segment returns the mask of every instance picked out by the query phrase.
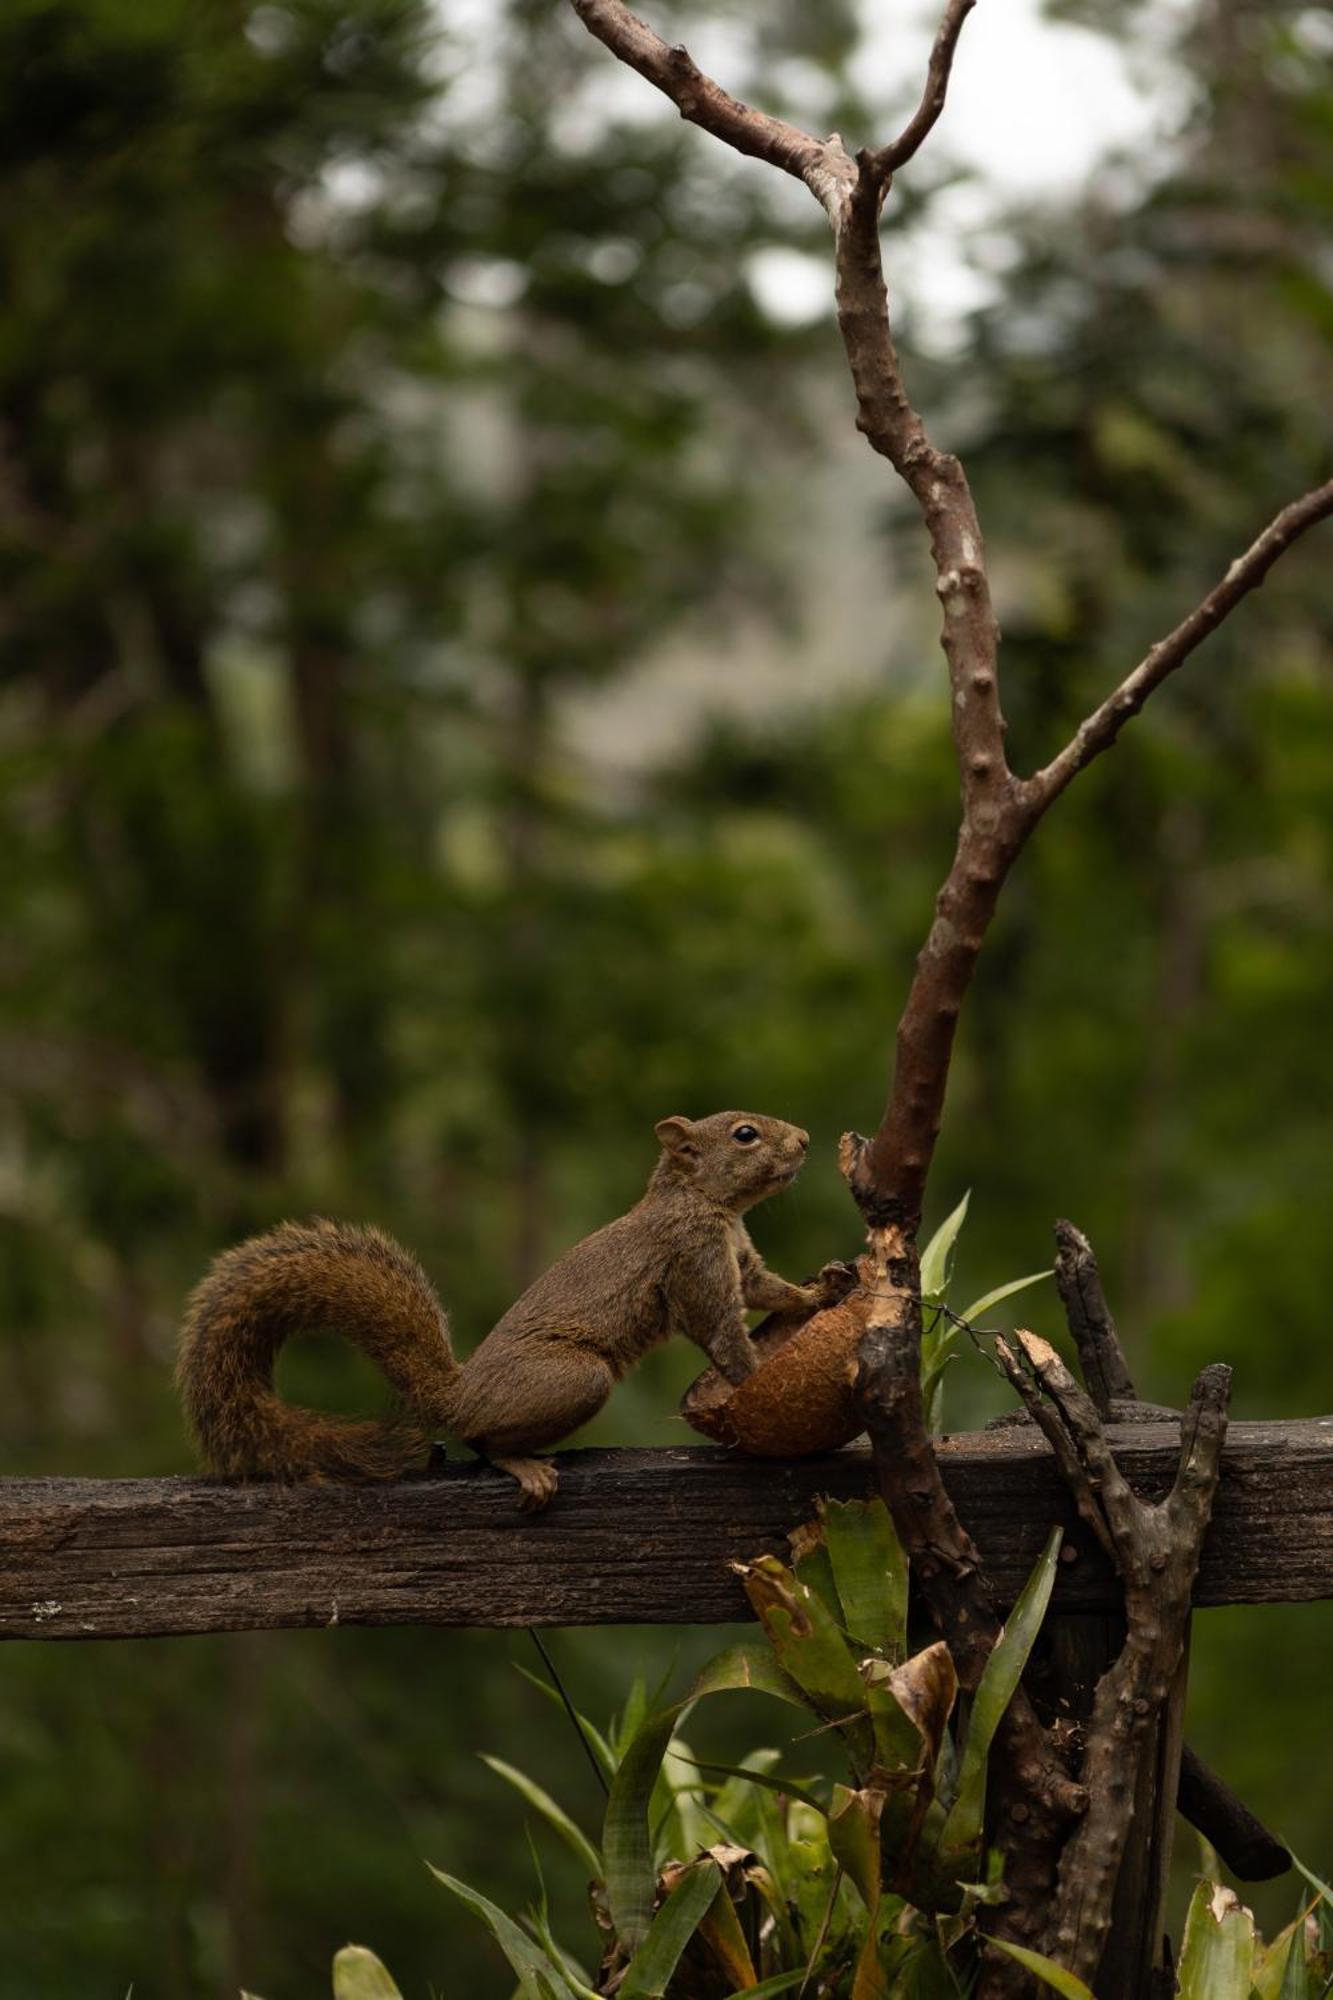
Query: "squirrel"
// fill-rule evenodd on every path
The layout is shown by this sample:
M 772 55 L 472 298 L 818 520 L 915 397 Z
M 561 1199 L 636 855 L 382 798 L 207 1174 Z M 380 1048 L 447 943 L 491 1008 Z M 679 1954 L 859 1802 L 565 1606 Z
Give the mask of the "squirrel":
M 330 1222 L 288 1223 L 221 1253 L 189 1298 L 183 1319 L 177 1376 L 188 1420 L 208 1467 L 227 1477 L 388 1479 L 406 1470 L 440 1426 L 517 1480 L 524 1509 L 543 1508 L 557 1490 L 557 1469 L 534 1453 L 568 1435 L 601 1409 L 614 1386 L 645 1353 L 676 1331 L 695 1341 L 730 1382 L 740 1382 L 758 1365 L 745 1311 L 813 1311 L 842 1297 L 856 1281 L 851 1266 L 831 1262 L 806 1284 L 794 1285 L 767 1270 L 741 1219 L 748 1209 L 796 1179 L 810 1136 L 797 1126 L 757 1114 L 729 1111 L 703 1118 L 667 1117 L 654 1127 L 662 1150 L 643 1197 L 630 1211 L 575 1245 L 531 1285 L 461 1365 L 453 1358 L 447 1316 L 416 1258 L 378 1229 Z M 407 1406 L 403 1422 L 349 1422 L 283 1403 L 272 1386 L 276 1354 L 289 1335 L 317 1328 L 337 1330 L 369 1355 Z

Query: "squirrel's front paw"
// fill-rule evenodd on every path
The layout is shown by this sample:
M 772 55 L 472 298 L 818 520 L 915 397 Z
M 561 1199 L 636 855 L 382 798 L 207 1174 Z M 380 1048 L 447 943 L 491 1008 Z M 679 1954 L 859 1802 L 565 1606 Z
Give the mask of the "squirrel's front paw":
M 822 1267 L 812 1282 L 812 1289 L 816 1291 L 821 1307 L 837 1304 L 849 1295 L 860 1284 L 860 1276 L 855 1264 L 843 1261 L 831 1261 Z

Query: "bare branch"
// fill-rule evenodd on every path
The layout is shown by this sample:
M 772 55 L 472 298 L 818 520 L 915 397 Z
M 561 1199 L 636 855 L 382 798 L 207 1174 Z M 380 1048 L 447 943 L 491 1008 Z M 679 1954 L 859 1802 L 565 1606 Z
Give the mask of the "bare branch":
M 1168 1699 L 1185 1647 L 1193 1585 L 1214 1502 L 1225 1435 L 1230 1369 L 1214 1363 L 1196 1381 L 1183 1422 L 1176 1480 L 1168 1497 L 1156 1506 L 1137 1498 L 1117 1464 L 1095 1406 L 1047 1342 L 1021 1331 L 1014 1336 L 1030 1374 L 1024 1373 L 1012 1352 L 1000 1355 L 1008 1373 L 1054 1447 L 1056 1463 L 1083 1516 L 1113 1551 L 1125 1588 L 1126 1639 L 1118 1657 L 1098 1683 L 1086 1735 L 1081 1777 L 1088 1794 L 1089 1808 L 1064 1845 L 1044 1945 L 1048 1954 L 1086 1980 L 1094 1979 L 1109 1931 L 1115 1885 L 1134 1810 L 1134 1775 L 1155 1721 Z
M 920 955 L 900 1022 L 891 1090 L 878 1130 L 855 1159 L 849 1185 L 868 1220 L 916 1228 L 939 1127 L 957 1019 L 1001 886 L 1030 826 L 1005 754 L 997 665 L 999 633 L 991 601 L 982 536 L 969 484 L 959 459 L 934 447 L 905 388 L 891 329 L 878 232 L 883 185 L 863 154 L 856 187 L 840 219 L 836 217 L 838 321 L 858 401 L 858 426 L 876 451 L 887 458 L 913 493 L 929 535 L 943 617 L 941 640 L 950 676 L 952 731 L 963 796 L 963 813 L 954 860 L 937 901 L 934 922 Z
M 1116 1544 L 1098 1501 L 1094 1484 L 1083 1476 L 1081 1460 L 1059 1412 L 1043 1397 L 1036 1369 L 1023 1365 L 1031 1361 L 1026 1342 L 1035 1338 L 1029 1333 L 1016 1334 L 1023 1358 L 1003 1338 L 995 1340 L 995 1356 L 1037 1427 L 1043 1432 L 1050 1446 L 1061 1474 L 1074 1499 L 1080 1515 L 1113 1564 L 1119 1562 Z
M 1133 1399 L 1136 1394 L 1113 1317 L 1106 1302 L 1096 1258 L 1086 1237 L 1068 1220 L 1058 1220 L 1054 1226 L 1057 1245 L 1055 1277 L 1071 1334 L 1077 1346 L 1085 1382 L 1102 1417 L 1110 1416 L 1112 1399 Z
M 587 29 L 625 63 L 666 95 L 677 107 L 682 117 L 719 138 L 740 153 L 766 161 L 806 183 L 830 215 L 855 180 L 856 168 L 837 137 L 822 142 L 791 123 L 752 108 L 732 96 L 698 68 L 683 46 L 669 44 L 619 0 L 570 0 Z
M 963 24 L 976 0 L 949 0 L 947 11 L 936 36 L 929 63 L 927 79 L 920 104 L 908 124 L 894 141 L 869 155 L 869 163 L 874 173 L 884 181 L 915 154 L 936 123 L 944 108 L 955 52 Z
M 1113 744 L 1124 725 L 1141 710 L 1149 697 L 1252 590 L 1260 586 L 1276 561 L 1308 529 L 1333 514 L 1333 483 L 1332 479 L 1283 508 L 1242 556 L 1235 560 L 1217 586 L 1167 637 L 1156 643 L 1116 690 L 1087 717 L 1057 757 L 1021 787 L 1034 818 L 1039 817 L 1082 768 Z

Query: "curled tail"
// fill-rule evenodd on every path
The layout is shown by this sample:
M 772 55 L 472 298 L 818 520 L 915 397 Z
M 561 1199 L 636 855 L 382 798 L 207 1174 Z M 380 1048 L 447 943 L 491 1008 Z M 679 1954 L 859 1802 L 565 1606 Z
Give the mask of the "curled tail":
M 191 1295 L 182 1324 L 177 1375 L 186 1415 L 207 1465 L 224 1476 L 292 1480 L 321 1476 L 365 1480 L 391 1479 L 426 1450 L 428 1427 L 446 1421 L 457 1367 L 451 1351 L 447 1318 L 419 1263 L 393 1239 L 375 1229 L 320 1221 L 286 1225 L 222 1252 Z M 284 1403 L 274 1391 L 274 1366 L 279 1347 L 294 1333 L 324 1330 L 340 1333 L 371 1357 L 408 1406 L 406 1422 L 353 1422 Z

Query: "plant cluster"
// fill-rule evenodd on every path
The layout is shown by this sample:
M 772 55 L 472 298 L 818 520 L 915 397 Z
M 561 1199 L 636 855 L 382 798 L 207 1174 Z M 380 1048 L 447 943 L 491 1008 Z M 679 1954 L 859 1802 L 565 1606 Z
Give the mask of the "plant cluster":
M 572 1718 L 608 1789 L 601 1837 L 595 1841 L 546 1790 L 505 1760 L 485 1759 L 585 1866 L 598 1961 L 595 1971 L 554 1936 L 545 1893 L 517 1920 L 458 1876 L 432 1868 L 437 1879 L 487 1926 L 527 2000 L 729 2000 L 790 1993 L 808 2000 L 964 2000 L 974 1989 L 983 1946 L 976 1913 L 1005 1898 L 999 1855 L 984 1843 L 988 1760 L 996 1730 L 1034 1647 L 1051 1594 L 1061 1535 L 1053 1531 L 971 1698 L 963 1701 L 947 1647 L 939 1641 L 913 1652 L 909 1636 L 907 1561 L 882 1501 L 824 1502 L 817 1520 L 794 1532 L 790 1564 L 768 1554 L 737 1567 L 765 1637 L 720 1652 L 682 1699 L 658 1707 L 638 1680 L 621 1716 L 605 1733 L 580 1714 Z M 1267 1946 L 1230 1889 L 1201 1881 L 1187 1917 L 1177 1991 L 1183 2000 L 1319 2000 L 1333 1987 L 1333 1896 L 1311 1876 L 1312 1893 L 1294 1920 Z M 836 1736 L 848 1767 L 845 1783 L 789 1772 L 778 1748 L 758 1748 L 735 1767 L 698 1760 L 684 1726 L 701 1700 L 741 1689 L 777 1697 L 807 1717 L 807 1730 Z M 350 1945 L 334 1961 L 334 2000 L 397 2000 L 398 1988 L 374 1954 Z M 991 1941 L 1067 2000 L 1095 2000 L 1084 1982 L 1034 1951 Z

